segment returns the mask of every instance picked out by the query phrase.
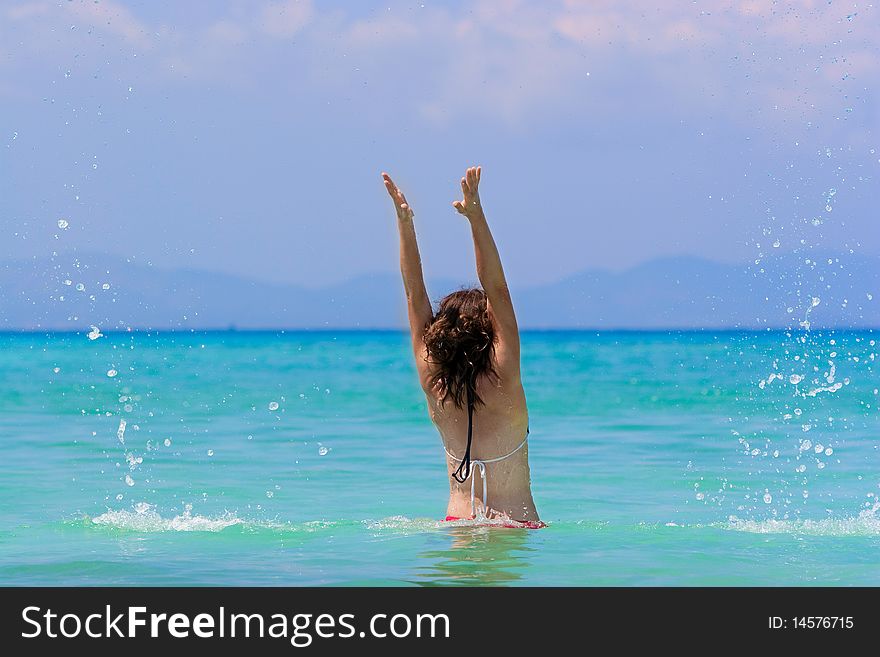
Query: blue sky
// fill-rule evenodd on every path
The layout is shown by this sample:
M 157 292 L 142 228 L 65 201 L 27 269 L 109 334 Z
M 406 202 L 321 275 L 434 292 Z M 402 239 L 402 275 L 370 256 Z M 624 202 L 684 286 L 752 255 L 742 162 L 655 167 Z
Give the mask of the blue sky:
M 729 262 L 749 262 L 772 249 L 880 253 L 880 231 L 876 231 L 880 112 L 875 91 L 880 74 L 878 9 L 862 2 L 677 2 L 480 0 L 473 2 L 160 2 L 11 0 L 0 5 L 0 223 L 4 259 L 100 252 L 139 257 L 164 267 L 200 268 L 312 286 L 397 267 L 395 218 L 378 173 L 390 171 L 414 207 L 427 276 L 472 278 L 473 260 L 467 227 L 451 206 L 461 173 L 470 163 L 484 166 L 482 194 L 512 285 L 537 285 L 592 267 L 618 270 L 661 255 L 694 254 Z M 59 232 L 57 219 L 67 218 L 71 227 Z

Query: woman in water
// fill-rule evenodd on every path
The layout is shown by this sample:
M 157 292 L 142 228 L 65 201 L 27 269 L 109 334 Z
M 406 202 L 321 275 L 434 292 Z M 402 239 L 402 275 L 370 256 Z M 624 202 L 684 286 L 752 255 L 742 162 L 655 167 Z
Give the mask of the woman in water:
M 453 202 L 454 208 L 469 221 L 474 243 L 477 275 L 483 288 L 461 289 L 443 298 L 435 315 L 425 287 L 413 221 L 414 214 L 403 194 L 386 173 L 381 174 L 394 203 L 399 227 L 401 270 L 405 289 L 412 341 L 420 383 L 427 399 L 429 413 L 443 440 L 450 479 L 450 495 L 446 520 L 485 518 L 498 521 L 506 526 L 537 528 L 542 526 L 531 494 L 528 455 L 528 411 L 520 374 L 520 340 L 515 314 L 499 255 L 482 208 L 478 191 L 482 168 L 470 167 L 461 181 L 463 200 Z

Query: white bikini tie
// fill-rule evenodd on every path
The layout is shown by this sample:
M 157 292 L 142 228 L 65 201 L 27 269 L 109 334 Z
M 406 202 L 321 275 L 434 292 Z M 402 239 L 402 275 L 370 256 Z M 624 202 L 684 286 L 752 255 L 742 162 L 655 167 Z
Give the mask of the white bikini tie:
M 472 467 L 468 475 L 471 481 L 471 491 L 470 491 L 472 510 L 472 515 L 476 518 L 475 492 L 474 469 L 479 469 L 482 481 L 482 500 L 484 509 L 488 509 L 487 490 L 486 464 L 498 462 L 503 460 L 511 456 L 520 450 L 527 442 L 529 433 L 527 429 L 526 438 L 513 450 L 506 455 L 490 459 L 472 459 L 470 463 Z M 444 450 L 449 457 L 455 461 L 464 461 L 450 453 L 444 443 Z

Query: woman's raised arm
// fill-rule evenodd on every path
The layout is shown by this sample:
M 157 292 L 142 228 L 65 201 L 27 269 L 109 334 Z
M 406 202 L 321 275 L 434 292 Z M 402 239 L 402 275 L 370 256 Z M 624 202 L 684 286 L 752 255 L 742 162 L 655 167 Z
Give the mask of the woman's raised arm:
M 467 218 L 471 226 L 475 252 L 477 275 L 488 299 L 488 311 L 498 338 L 496 349 L 496 361 L 507 379 L 518 379 L 520 375 L 520 340 L 516 317 L 501 261 L 499 253 L 482 208 L 478 190 L 481 176 L 481 167 L 472 167 L 467 169 L 465 177 L 460 180 L 464 199 L 452 203 L 456 210 Z
M 388 174 L 383 172 L 382 175 L 386 188 L 394 203 L 397 216 L 400 239 L 400 265 L 407 301 L 408 313 L 413 349 L 420 378 L 424 387 L 427 380 L 426 348 L 423 338 L 426 329 L 432 320 L 433 314 L 430 301 L 426 290 L 413 220 L 414 214 L 404 195 L 397 187 Z

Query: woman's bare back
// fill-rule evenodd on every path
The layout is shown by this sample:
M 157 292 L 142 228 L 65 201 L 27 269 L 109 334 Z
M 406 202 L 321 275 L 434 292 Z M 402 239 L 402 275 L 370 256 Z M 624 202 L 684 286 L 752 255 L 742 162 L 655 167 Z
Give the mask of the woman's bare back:
M 442 392 L 436 388 L 426 392 L 429 415 L 440 433 L 446 450 L 447 469 L 450 476 L 450 497 L 447 512 L 448 517 L 469 518 L 473 516 L 471 497 L 472 477 L 476 509 L 487 517 L 537 523 L 539 519 L 531 493 L 527 435 L 529 424 L 524 388 L 519 380 L 512 384 L 483 375 L 477 379 L 477 392 L 486 404 L 476 406 L 473 413 L 473 422 L 470 477 L 461 484 L 451 476 L 458 469 L 465 454 L 467 442 L 468 420 L 467 408 L 458 408 L 448 400 L 444 408 L 440 403 Z M 483 485 L 482 470 L 476 462 L 485 462 L 487 508 L 482 497 Z

